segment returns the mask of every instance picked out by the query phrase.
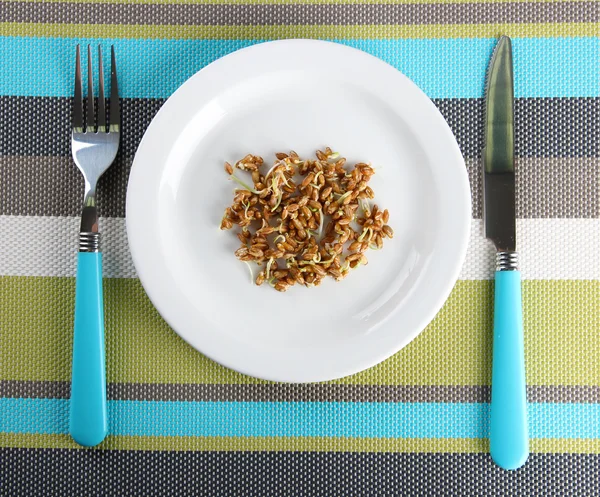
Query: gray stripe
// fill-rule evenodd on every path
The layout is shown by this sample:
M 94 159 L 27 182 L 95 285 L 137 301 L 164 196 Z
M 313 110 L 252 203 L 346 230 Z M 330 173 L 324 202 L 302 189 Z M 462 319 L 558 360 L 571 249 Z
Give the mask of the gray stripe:
M 31 381 L 9 380 L 0 380 L 0 398 L 56 398 L 65 399 L 70 397 L 70 382 L 50 381 Z
M 78 216 L 81 212 L 84 187 L 83 178 L 70 157 L 4 157 L 0 156 L 0 215 L 59 216 Z M 119 156 L 99 181 L 97 192 L 97 201 L 99 212 L 102 217 L 125 217 L 125 205 L 127 184 L 132 158 Z
M 521 218 L 600 218 L 600 158 L 519 158 L 517 162 L 517 215 Z M 83 188 L 83 180 L 70 157 L 0 157 L 0 215 L 57 216 L 76 216 L 80 214 Z M 131 158 L 119 157 L 101 179 L 98 188 L 98 203 L 101 217 L 125 217 L 125 197 L 129 172 L 132 162 Z M 471 185 L 472 197 L 472 214 L 474 218 L 481 218 L 481 168 L 479 160 L 469 158 L 466 162 Z
M 108 385 L 108 398 L 112 400 L 177 401 L 210 401 L 221 402 L 226 401 L 249 402 L 424 402 L 479 403 L 489 402 L 490 390 L 488 386 L 419 386 L 315 384 L 169 384 L 112 383 Z M 528 402 L 568 403 L 600 403 L 600 386 L 537 386 L 531 385 L 527 387 Z M 34 381 L 10 381 L 2 380 L 0 384 L 0 397 L 21 398 L 70 398 L 70 382 Z
M 151 4 L 81 3 L 37 3 L 33 9 L 28 3 L 9 2 L 2 5 L 0 20 L 7 22 L 123 24 L 168 25 L 322 25 L 449 24 L 502 23 L 555 23 L 598 22 L 598 7 L 596 2 L 572 2 L 509 3 L 411 4 L 352 4 L 348 5 L 306 4 L 237 5 L 227 4 Z
M 517 218 L 600 218 L 600 158 L 518 158 L 516 164 L 516 178 Z M 467 159 L 466 163 L 471 187 L 473 218 L 482 218 L 482 168 L 480 159 Z
M 600 386 L 554 386 L 530 385 L 527 388 L 528 402 L 549 403 L 600 403 Z
M 533 157 L 598 157 L 600 153 L 600 98 L 530 98 L 515 100 L 516 136 L 516 152 L 518 156 Z M 57 155 L 70 156 L 70 145 L 69 136 L 71 104 L 68 98 L 0 96 L 0 129 L 3 139 L 0 143 L 0 155 L 35 155 L 40 156 Z M 480 157 L 482 148 L 483 112 L 482 99 L 433 99 L 434 102 L 449 124 L 465 158 Z M 125 156 L 133 155 L 147 127 L 164 101 L 159 99 L 123 99 L 122 103 L 123 129 L 120 155 Z M 31 123 L 46 124 L 44 140 L 31 140 Z
M 112 384 L 111 395 L 118 399 L 155 400 L 173 401 L 177 400 L 194 401 L 285 402 L 485 402 L 489 396 L 487 388 L 472 386 L 457 387 L 453 386 L 387 386 L 375 385 L 303 384 L 292 385 L 280 384 L 232 385 L 178 384 L 158 385 L 154 384 Z

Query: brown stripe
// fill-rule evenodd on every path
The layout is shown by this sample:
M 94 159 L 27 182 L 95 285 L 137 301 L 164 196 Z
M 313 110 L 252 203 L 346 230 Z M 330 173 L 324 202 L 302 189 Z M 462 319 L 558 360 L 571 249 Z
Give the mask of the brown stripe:
M 490 390 L 488 386 L 460 386 L 442 385 L 438 386 L 313 384 L 155 384 L 129 383 L 109 383 L 108 388 L 108 398 L 113 400 L 246 402 L 418 402 L 475 403 L 489 402 Z M 559 386 L 531 385 L 527 387 L 528 402 L 569 403 L 600 403 L 600 386 Z M 25 398 L 70 398 L 70 382 L 32 381 L 0 381 L 0 397 Z
M 600 218 L 600 158 L 519 158 L 517 162 L 517 215 L 521 218 Z M 59 216 L 77 216 L 80 212 L 83 187 L 83 180 L 70 157 L 0 157 L 0 215 Z M 98 202 L 100 214 L 105 217 L 124 217 L 127 184 L 132 158 L 119 157 L 102 177 L 98 187 Z M 471 184 L 472 198 L 472 214 L 474 218 L 481 218 L 481 166 L 479 160 L 467 159 L 466 163 Z
M 13 2 L 5 3 L 0 10 L 0 20 L 6 22 L 85 24 L 201 25 L 311 25 L 462 24 L 513 23 L 570 23 L 597 22 L 599 9 L 596 2 L 581 2 L 502 3 L 390 4 L 385 5 L 369 4 L 322 4 L 318 5 L 302 4 L 274 4 L 270 5 L 242 4 L 174 4 L 38 3 L 33 7 L 30 3 Z

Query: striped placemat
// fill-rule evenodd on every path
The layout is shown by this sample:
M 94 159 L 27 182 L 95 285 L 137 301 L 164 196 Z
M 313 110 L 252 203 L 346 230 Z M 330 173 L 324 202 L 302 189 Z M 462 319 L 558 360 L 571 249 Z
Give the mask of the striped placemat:
M 374 1 L 334 0 L 134 0 L 22 1 L 0 2 L 0 432 L 0 495 L 181 495 L 300 496 L 459 495 L 600 496 L 600 5 L 593 1 L 382 0 Z M 465 266 L 447 303 L 427 329 L 406 348 L 379 366 L 352 377 L 324 384 L 290 385 L 263 382 L 220 367 L 186 345 L 161 319 L 142 290 L 129 254 L 124 223 L 127 178 L 136 147 L 157 110 L 181 83 L 208 63 L 232 51 L 264 40 L 297 37 L 329 39 L 365 50 L 400 69 L 428 94 L 448 121 L 465 156 L 473 194 L 472 236 Z M 532 457 L 522 469 L 508 473 L 494 466 L 488 454 L 493 252 L 482 236 L 480 166 L 484 75 L 497 35 L 512 35 L 515 61 L 518 174 L 518 236 L 523 273 L 525 339 Z M 115 45 L 119 61 L 124 136 L 118 159 L 101 180 L 99 195 L 105 264 L 106 332 L 110 435 L 98 449 L 80 449 L 67 435 L 77 230 L 83 183 L 70 157 L 69 129 L 75 43 Z

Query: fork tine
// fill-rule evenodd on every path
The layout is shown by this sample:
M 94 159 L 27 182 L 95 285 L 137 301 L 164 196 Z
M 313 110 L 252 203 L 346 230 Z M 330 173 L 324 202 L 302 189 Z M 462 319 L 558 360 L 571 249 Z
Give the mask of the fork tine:
M 117 75 L 116 63 L 114 46 L 111 46 L 111 87 L 110 110 L 110 130 L 119 132 L 120 120 L 120 109 L 118 88 Z
M 106 132 L 106 110 L 105 105 L 104 86 L 103 67 L 102 52 L 100 44 L 98 47 L 98 54 L 99 62 L 98 60 L 99 72 L 99 88 L 98 107 L 97 122 L 98 128 L 98 132 Z
M 83 127 L 83 109 L 82 86 L 81 69 L 80 50 L 80 46 L 77 44 L 76 51 L 75 85 L 74 92 L 74 97 L 72 113 L 72 126 L 74 130 L 82 131 Z
M 93 84 L 93 73 L 92 62 L 91 47 L 92 46 L 88 45 L 88 93 L 87 97 L 86 126 L 86 132 L 94 132 L 94 127 L 95 123 L 94 118 L 94 107 Z

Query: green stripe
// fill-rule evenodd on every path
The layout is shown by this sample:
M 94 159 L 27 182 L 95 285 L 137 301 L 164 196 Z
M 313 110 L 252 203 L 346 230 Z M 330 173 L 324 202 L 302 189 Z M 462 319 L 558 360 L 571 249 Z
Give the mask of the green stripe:
M 304 38 L 339 39 L 385 39 L 456 38 L 494 38 L 503 34 L 514 37 L 592 37 L 598 35 L 598 23 L 539 23 L 531 24 L 509 23 L 405 25 L 383 25 L 313 26 L 309 25 L 239 26 L 150 25 L 63 24 L 46 24 L 6 22 L 0 24 L 0 30 L 4 36 L 27 36 L 73 38 L 87 37 L 96 38 L 213 39 L 281 39 Z
M 336 382 L 350 384 L 428 385 L 488 385 L 490 380 L 491 348 L 492 281 L 459 281 L 443 309 L 425 331 L 402 351 L 378 366 Z M 219 366 L 195 351 L 176 335 L 159 316 L 136 279 L 105 279 L 107 367 L 108 382 L 243 384 L 262 382 Z M 596 312 L 600 301 L 600 281 L 582 280 L 529 281 L 523 282 L 527 376 L 529 385 L 596 385 L 600 375 L 600 341 L 597 336 L 600 325 L 600 313 Z M 66 381 L 70 379 L 74 284 L 73 278 L 0 277 L 0 378 L 5 380 Z
M 291 451 L 314 452 L 411 452 L 446 453 L 487 453 L 489 449 L 489 439 L 368 439 L 348 438 L 254 437 L 244 438 L 222 437 L 150 437 L 108 436 L 102 444 L 91 450 L 110 450 L 197 451 Z M 69 435 L 44 435 L 0 433 L 0 447 L 21 448 L 52 448 L 81 449 Z M 534 453 L 579 453 L 600 454 L 600 439 L 530 439 L 530 450 Z

